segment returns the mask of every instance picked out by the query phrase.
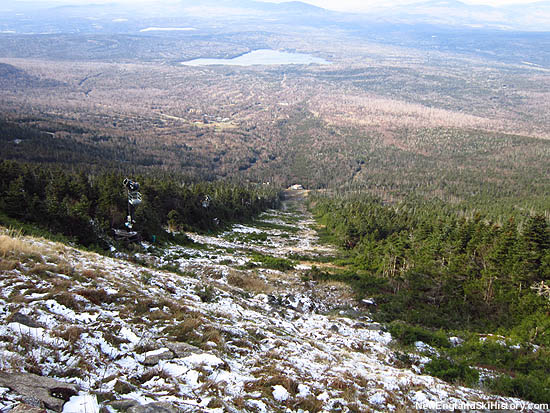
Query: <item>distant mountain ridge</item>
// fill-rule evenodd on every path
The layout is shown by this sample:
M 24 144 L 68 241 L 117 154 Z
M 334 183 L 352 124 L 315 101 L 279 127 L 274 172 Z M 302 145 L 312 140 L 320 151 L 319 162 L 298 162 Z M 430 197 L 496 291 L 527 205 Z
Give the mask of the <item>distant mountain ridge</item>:
M 471 5 L 455 0 L 429 0 L 405 5 L 390 6 L 381 6 L 364 14 L 370 17 L 384 18 L 386 21 L 413 24 L 417 23 L 438 24 L 453 26 L 464 26 L 469 27 L 474 26 L 512 30 L 537 31 L 550 31 L 550 1 L 546 1 L 517 5 L 505 5 L 498 7 L 486 5 Z
M 8 6 L 11 11 L 32 11 L 55 8 L 79 16 L 90 12 L 125 11 L 134 13 L 133 17 L 145 17 L 168 18 L 191 16 L 201 18 L 231 16 L 251 17 L 262 19 L 277 18 L 292 22 L 302 19 L 305 23 L 314 26 L 326 23 L 328 18 L 335 23 L 345 24 L 370 21 L 375 22 L 414 24 L 432 24 L 456 27 L 477 27 L 510 30 L 533 31 L 550 31 L 550 1 L 544 1 L 527 4 L 496 7 L 485 5 L 470 5 L 457 0 L 431 0 L 402 5 L 382 5 L 360 13 L 345 13 L 328 10 L 300 1 L 294 1 L 275 3 L 251 0 L 222 1 L 206 0 L 182 0 L 178 2 L 155 2 L 131 5 L 115 1 L 99 5 L 91 0 L 89 4 L 54 3 L 30 2 L 16 0 Z

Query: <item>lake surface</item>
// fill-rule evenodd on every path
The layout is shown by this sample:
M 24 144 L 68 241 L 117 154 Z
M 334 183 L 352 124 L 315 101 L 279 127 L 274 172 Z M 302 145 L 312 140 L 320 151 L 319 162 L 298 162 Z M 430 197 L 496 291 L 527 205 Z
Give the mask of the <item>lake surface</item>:
M 181 64 L 189 66 L 220 65 L 246 66 L 261 65 L 279 65 L 298 64 L 302 65 L 313 64 L 320 64 L 322 65 L 331 64 L 330 61 L 307 54 L 284 52 L 268 49 L 259 49 L 231 59 L 203 58 L 182 62 Z

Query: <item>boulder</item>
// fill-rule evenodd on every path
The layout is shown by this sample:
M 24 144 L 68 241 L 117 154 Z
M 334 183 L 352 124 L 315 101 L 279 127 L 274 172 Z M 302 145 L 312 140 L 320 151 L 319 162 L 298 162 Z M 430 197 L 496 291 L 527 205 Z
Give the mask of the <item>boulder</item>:
M 383 330 L 383 326 L 379 323 L 373 322 L 374 323 L 369 323 L 367 327 L 368 330 L 377 331 L 381 331 Z
M 31 406 L 27 404 L 21 403 L 23 404 L 20 404 L 10 411 L 10 413 L 46 413 L 46 410 L 42 408 Z
M 134 406 L 127 410 L 128 413 L 180 413 L 180 411 L 167 403 L 148 403 L 150 404 Z
M 63 382 L 48 377 L 44 377 L 29 373 L 12 373 L 0 371 L 0 387 L 6 387 L 19 394 L 27 398 L 38 400 L 46 408 L 58 412 L 62 411 L 64 403 L 69 400 L 71 396 L 78 394 L 78 388 L 76 385 Z
M 121 399 L 123 400 L 118 400 L 107 403 L 107 406 L 110 406 L 117 410 L 122 411 L 126 411 L 131 408 L 139 405 L 139 404 L 136 400 L 132 399 Z
M 184 342 L 165 342 L 165 346 L 174 353 L 176 357 L 181 358 L 187 357 L 193 354 L 199 354 L 203 352 L 200 348 Z
M 9 323 L 18 323 L 27 326 L 27 327 L 36 328 L 42 327 L 39 323 L 30 318 L 30 317 L 19 312 L 17 312 L 13 314 L 6 320 L 8 324 Z
M 162 360 L 170 360 L 174 358 L 174 352 L 168 348 L 161 348 L 161 349 L 148 352 L 144 354 L 144 359 L 143 364 L 147 366 L 154 366 L 158 364 Z

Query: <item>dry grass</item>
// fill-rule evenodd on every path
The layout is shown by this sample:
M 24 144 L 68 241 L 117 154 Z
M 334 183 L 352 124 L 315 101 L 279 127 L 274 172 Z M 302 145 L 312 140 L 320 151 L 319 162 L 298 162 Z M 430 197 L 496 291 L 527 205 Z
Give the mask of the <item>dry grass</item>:
M 12 233 L 4 234 L 0 235 L 0 257 L 4 258 L 15 257 L 40 257 L 42 252 L 41 248 L 24 241 L 20 234 L 14 233 L 10 231 Z
M 60 304 L 77 312 L 82 310 L 82 306 L 81 302 L 79 302 L 75 296 L 75 294 L 68 292 L 63 292 L 59 294 L 55 294 L 52 298 L 58 302 Z
M 203 334 L 203 340 L 206 342 L 212 342 L 216 344 L 218 349 L 224 348 L 225 342 L 223 335 L 220 332 L 219 330 L 212 326 L 207 326 Z
M 44 241 L 44 239 L 22 235 L 21 230 L 9 229 L 0 227 L 0 256 L 3 260 L 7 258 L 12 260 L 16 259 L 19 261 L 32 261 L 42 263 L 46 259 L 50 262 L 58 262 L 60 253 L 58 249 L 66 247 L 62 244 L 56 242 L 53 246 L 40 244 Z
M 339 295 L 339 300 L 345 300 L 345 302 L 353 302 L 355 299 L 355 295 L 352 288 L 346 283 L 332 280 L 323 280 L 319 282 L 319 286 L 322 287 L 322 290 L 327 290 L 336 291 Z
M 261 377 L 256 381 L 245 383 L 245 390 L 248 392 L 260 391 L 265 397 L 271 397 L 273 386 L 280 385 L 284 387 L 293 397 L 297 394 L 299 384 L 296 380 L 281 372 L 275 366 L 269 366 L 261 372 Z
M 95 279 L 99 276 L 104 276 L 104 274 L 102 271 L 93 269 L 85 269 L 81 271 L 80 270 L 80 275 L 85 278 L 88 279 Z
M 74 325 L 72 325 L 61 331 L 58 331 L 56 335 L 61 338 L 72 344 L 75 344 L 79 339 L 81 335 L 85 330 L 81 327 Z
M 263 293 L 267 294 L 273 292 L 273 287 L 269 285 L 266 281 L 258 277 L 257 275 L 249 273 L 243 273 L 234 271 L 229 274 L 227 278 L 228 283 L 234 286 L 251 292 L 258 293 Z
M 322 412 L 324 403 L 322 400 L 317 399 L 317 396 L 311 395 L 300 399 L 297 403 L 293 404 L 293 408 L 299 408 L 303 410 L 312 413 Z
M 50 278 L 53 274 L 57 272 L 57 267 L 49 264 L 45 264 L 40 262 L 34 264 L 32 268 L 26 273 L 29 275 L 35 275 L 39 277 L 40 278 L 46 279 Z
M 50 280 L 47 280 L 53 285 L 54 289 L 51 294 L 54 294 L 58 292 L 65 291 L 69 290 L 72 286 L 72 282 L 69 280 L 62 278 L 54 278 Z
M 96 305 L 100 305 L 104 303 L 109 303 L 113 302 L 113 298 L 103 289 L 87 288 L 89 289 L 85 289 L 76 291 L 76 295 L 77 294 L 85 298 L 92 303 Z
M 10 271 L 15 269 L 16 268 L 17 268 L 19 261 L 15 260 L 7 259 L 2 259 L 0 262 L 0 271 Z
M 197 334 L 198 329 L 203 323 L 203 321 L 199 314 L 194 314 L 190 313 L 184 320 L 176 324 L 169 326 L 164 329 L 164 333 L 172 337 L 176 340 L 182 342 L 186 342 L 192 344 L 199 343 L 203 341 L 201 337 Z
M 348 381 L 341 378 L 335 378 L 335 379 L 328 383 L 327 389 L 328 388 L 333 389 L 341 391 L 346 390 L 349 386 L 350 388 L 350 384 Z

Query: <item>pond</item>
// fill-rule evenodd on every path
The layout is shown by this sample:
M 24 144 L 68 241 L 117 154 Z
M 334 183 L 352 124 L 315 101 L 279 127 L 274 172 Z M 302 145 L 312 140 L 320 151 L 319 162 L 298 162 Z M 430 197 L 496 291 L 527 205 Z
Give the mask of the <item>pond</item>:
M 231 59 L 205 58 L 196 59 L 183 62 L 181 64 L 189 66 L 222 65 L 244 66 L 263 65 L 277 65 L 298 64 L 302 65 L 313 64 L 318 64 L 322 65 L 331 64 L 329 61 L 311 55 L 299 53 L 284 52 L 268 49 L 260 49 L 239 56 Z

